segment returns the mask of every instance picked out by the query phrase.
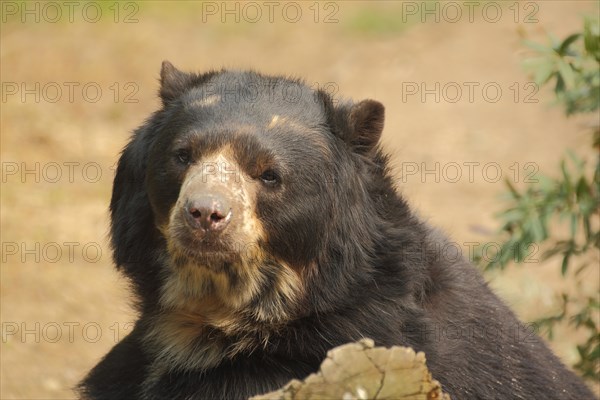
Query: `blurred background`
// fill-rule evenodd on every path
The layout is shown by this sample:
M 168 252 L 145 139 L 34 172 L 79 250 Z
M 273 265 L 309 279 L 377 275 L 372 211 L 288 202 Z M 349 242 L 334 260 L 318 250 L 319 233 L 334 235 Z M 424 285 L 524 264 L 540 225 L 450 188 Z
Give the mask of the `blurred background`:
M 161 62 L 166 59 L 185 71 L 205 71 L 212 68 L 250 68 L 266 73 L 301 76 L 313 87 L 326 89 L 336 98 L 377 99 L 386 105 L 385 147 L 392 154 L 398 188 L 422 216 L 447 232 L 467 257 L 474 247 L 492 241 L 502 224 L 493 215 L 505 208 L 506 178 L 520 191 L 539 174 L 559 175 L 558 162 L 569 148 L 590 160 L 597 156 L 586 128 L 598 120 L 598 115 L 580 114 L 567 118 L 550 86 L 538 85 L 522 66 L 531 51 L 523 41 L 548 43 L 550 33 L 561 39 L 582 29 L 584 15 L 599 15 L 598 1 L 399 2 L 220 2 L 176 1 L 128 2 L 1 2 L 1 77 L 1 268 L 0 285 L 2 326 L 0 392 L 1 399 L 73 399 L 72 387 L 128 332 L 134 319 L 126 282 L 114 269 L 108 244 L 108 208 L 115 163 L 132 130 L 159 106 L 157 80 Z M 586 268 L 576 284 L 560 274 L 561 259 L 543 261 L 533 253 L 528 266 L 512 264 L 486 273 L 494 290 L 527 322 L 560 312 L 562 291 L 598 297 L 599 268 Z M 556 325 L 550 346 L 569 366 L 578 362 L 577 342 L 588 338 L 570 324 Z

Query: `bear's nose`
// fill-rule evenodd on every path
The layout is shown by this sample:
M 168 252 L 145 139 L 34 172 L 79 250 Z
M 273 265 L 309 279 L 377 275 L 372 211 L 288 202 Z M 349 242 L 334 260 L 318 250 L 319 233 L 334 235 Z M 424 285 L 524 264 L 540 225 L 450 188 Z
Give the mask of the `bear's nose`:
M 183 211 L 189 224 L 196 229 L 202 229 L 206 231 L 219 232 L 223 230 L 230 222 L 232 215 L 232 211 L 229 205 L 222 196 L 214 195 L 202 195 L 187 200 Z

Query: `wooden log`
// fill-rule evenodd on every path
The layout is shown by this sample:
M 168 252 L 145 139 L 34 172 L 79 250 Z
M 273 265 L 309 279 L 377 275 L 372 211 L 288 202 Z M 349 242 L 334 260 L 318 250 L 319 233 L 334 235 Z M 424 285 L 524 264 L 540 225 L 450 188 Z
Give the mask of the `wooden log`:
M 423 352 L 416 353 L 411 348 L 395 346 L 391 348 L 375 347 L 372 339 L 364 339 L 358 342 L 347 344 L 333 349 L 329 351 L 318 372 L 310 375 L 303 381 L 293 380 L 277 391 L 253 397 L 250 400 L 310 400 L 327 399 L 356 400 L 363 399 L 392 400 L 449 400 L 450 397 L 442 392 L 440 383 L 433 379 L 426 366 L 426 360 Z

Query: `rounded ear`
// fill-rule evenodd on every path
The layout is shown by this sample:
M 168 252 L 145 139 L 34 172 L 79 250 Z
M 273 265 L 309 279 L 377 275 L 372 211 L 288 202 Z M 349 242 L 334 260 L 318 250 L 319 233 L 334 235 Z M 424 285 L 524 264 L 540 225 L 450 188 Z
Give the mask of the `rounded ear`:
M 168 61 L 164 60 L 162 64 L 160 75 L 160 96 L 164 105 L 179 97 L 187 90 L 193 87 L 201 85 L 217 73 L 216 71 L 209 71 L 203 74 L 187 73 L 179 70 Z
M 373 155 L 373 151 L 380 140 L 384 125 L 385 113 L 385 108 L 380 102 L 368 99 L 355 104 L 348 103 L 334 106 L 330 97 L 325 93 L 321 91 L 317 93 L 317 98 L 322 102 L 327 120 L 332 130 L 333 134 L 340 138 L 355 152 L 362 155 L 369 156 Z
M 168 61 L 164 60 L 162 64 L 160 75 L 160 96 L 164 104 L 166 104 L 179 96 L 189 87 L 193 80 L 193 75 L 181 71 Z
M 382 103 L 372 100 L 364 100 L 350 107 L 348 118 L 348 127 L 350 130 L 346 139 L 357 153 L 366 154 L 370 153 L 372 149 L 376 146 L 380 139 L 384 127 L 385 109 Z

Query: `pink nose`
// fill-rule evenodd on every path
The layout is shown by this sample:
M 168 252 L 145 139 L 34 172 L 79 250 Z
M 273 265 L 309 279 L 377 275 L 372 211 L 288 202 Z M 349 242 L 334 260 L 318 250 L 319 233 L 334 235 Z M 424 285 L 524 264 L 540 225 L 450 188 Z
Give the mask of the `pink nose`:
M 196 197 L 187 201 L 184 207 L 184 211 L 188 222 L 194 229 L 202 229 L 206 231 L 219 232 L 226 228 L 230 221 L 232 215 L 232 211 L 228 204 L 221 196 L 211 195 L 205 195 Z

